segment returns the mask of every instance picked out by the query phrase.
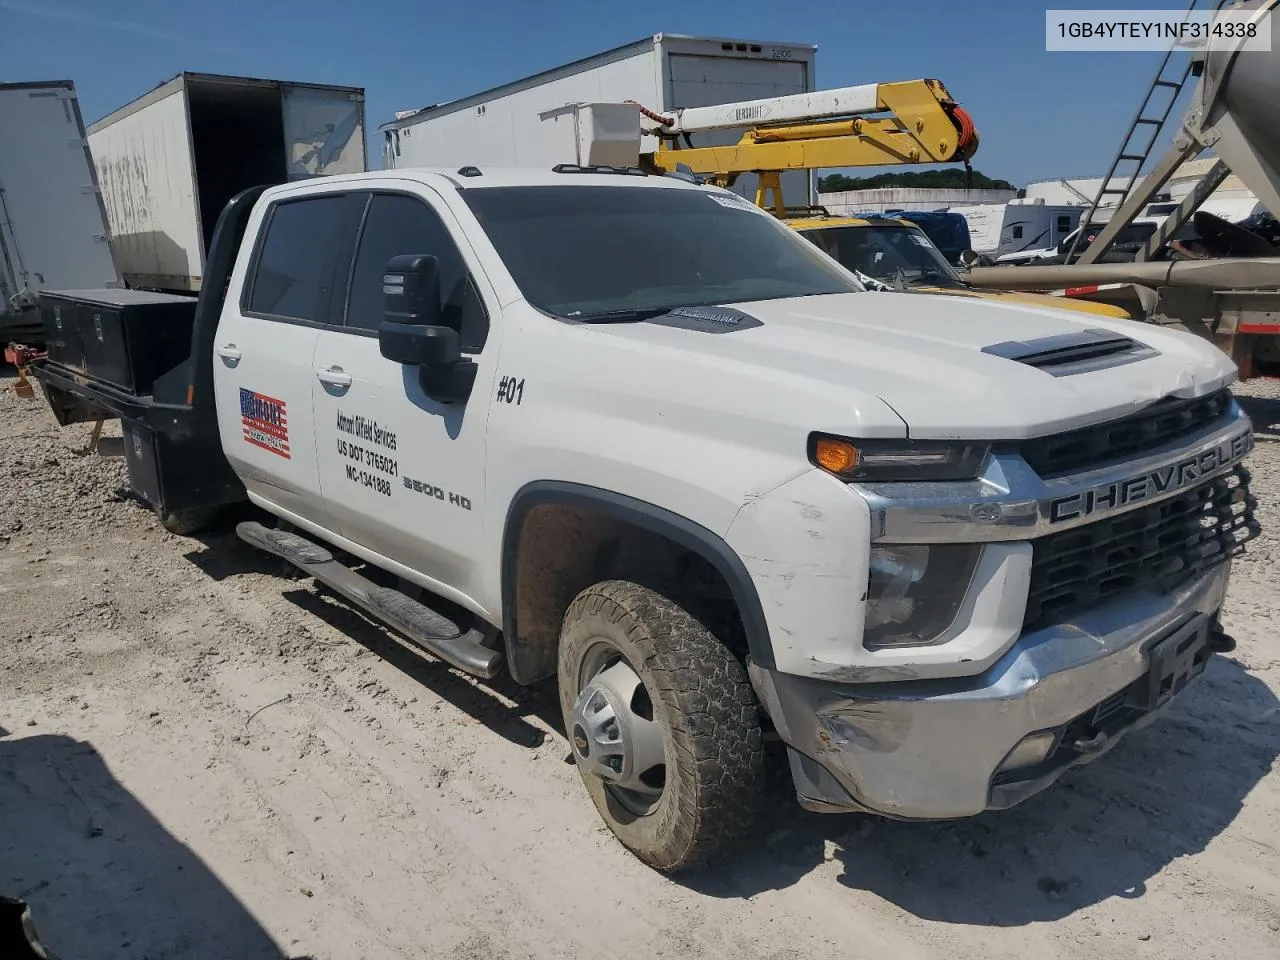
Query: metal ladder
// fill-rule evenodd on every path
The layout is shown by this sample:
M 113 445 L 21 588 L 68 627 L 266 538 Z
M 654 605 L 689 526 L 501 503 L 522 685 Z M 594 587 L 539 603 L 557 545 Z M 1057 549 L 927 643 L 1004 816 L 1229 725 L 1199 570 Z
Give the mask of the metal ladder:
M 1164 55 L 1159 67 L 1116 155 L 1110 165 L 1086 217 L 1082 219 L 1066 258 L 1069 264 L 1099 208 L 1109 196 L 1115 198 L 1111 205 L 1118 209 L 1129 196 L 1187 83 L 1193 70 L 1193 60 L 1189 56 L 1183 65 L 1169 69 L 1175 47 L 1171 45 Z M 1113 182 L 1122 163 L 1134 164 L 1122 187 L 1112 187 Z M 1158 91 L 1168 93 L 1168 99 L 1163 108 L 1152 106 L 1158 98 Z M 1191 0 L 1184 20 L 1199 8 L 1199 0 Z M 1138 130 L 1151 133 L 1145 143 L 1139 145 Z M 1232 0 L 1217 0 L 1213 9 L 1220 9 Z

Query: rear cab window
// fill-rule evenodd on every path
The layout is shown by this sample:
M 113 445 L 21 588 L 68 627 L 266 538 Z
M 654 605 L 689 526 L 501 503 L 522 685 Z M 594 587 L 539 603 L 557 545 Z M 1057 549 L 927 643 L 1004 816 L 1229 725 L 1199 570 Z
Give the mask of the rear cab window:
M 335 262 L 349 201 L 344 194 L 326 194 L 276 201 L 268 212 L 242 300 L 242 309 L 247 314 L 264 318 L 310 322 L 326 322 L 334 286 Z

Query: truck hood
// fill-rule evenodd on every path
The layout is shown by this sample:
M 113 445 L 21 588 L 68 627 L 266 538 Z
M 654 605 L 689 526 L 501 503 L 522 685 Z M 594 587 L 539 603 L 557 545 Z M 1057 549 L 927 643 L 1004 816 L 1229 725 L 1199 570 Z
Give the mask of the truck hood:
M 1203 339 L 1151 325 L 996 299 L 870 292 L 738 303 L 728 308 L 750 317 L 721 333 L 709 332 L 716 324 L 671 325 L 669 321 L 631 325 L 617 332 L 667 346 L 685 345 L 716 357 L 716 365 L 729 364 L 767 384 L 773 371 L 814 379 L 849 392 L 852 407 L 858 394 L 875 396 L 898 413 L 910 437 L 937 439 L 1024 439 L 1113 419 L 1167 396 L 1197 397 L 1234 381 L 1237 371 L 1225 354 Z M 1092 330 L 1132 338 L 1140 352 L 1106 358 L 1110 365 L 1073 373 L 1009 356 L 1043 350 L 1056 338 Z M 1025 346 L 984 353 L 983 349 L 1022 341 Z M 832 426 L 813 423 L 813 430 Z

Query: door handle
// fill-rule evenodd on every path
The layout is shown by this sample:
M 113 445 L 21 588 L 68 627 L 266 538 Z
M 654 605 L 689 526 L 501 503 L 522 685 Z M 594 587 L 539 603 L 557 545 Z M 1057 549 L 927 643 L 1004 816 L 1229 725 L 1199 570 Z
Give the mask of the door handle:
M 216 347 L 216 352 L 220 357 L 230 360 L 238 361 L 242 356 L 241 352 L 234 343 Z
M 318 379 L 325 384 L 338 387 L 349 387 L 352 382 L 351 376 L 342 371 L 340 367 L 335 366 L 325 369 L 318 369 L 316 372 Z

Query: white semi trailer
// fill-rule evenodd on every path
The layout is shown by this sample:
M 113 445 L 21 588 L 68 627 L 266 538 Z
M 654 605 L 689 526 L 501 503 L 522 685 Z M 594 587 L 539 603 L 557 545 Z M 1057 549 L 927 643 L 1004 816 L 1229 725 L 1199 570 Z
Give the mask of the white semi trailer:
M 708 107 L 816 91 L 816 45 L 660 34 L 470 96 L 397 114 L 395 121 L 382 125 L 384 166 L 390 169 L 415 167 L 512 166 L 550 167 L 562 163 L 586 163 L 588 158 L 578 153 L 578 145 L 593 138 L 571 105 L 632 102 L 664 115 L 683 108 Z M 767 118 L 747 115 L 742 125 L 694 135 L 697 146 L 727 146 L 737 143 L 743 132 Z M 784 174 L 783 183 L 787 197 L 808 202 L 814 198 L 811 170 Z M 755 197 L 756 177 L 744 175 L 732 188 L 746 197 Z M 645 135 L 639 145 L 642 152 L 657 150 L 657 138 Z M 593 122 L 604 122 L 601 111 L 592 114 Z
M 10 340 L 39 341 L 38 295 L 44 290 L 114 287 L 121 281 L 112 257 L 106 218 L 85 139 L 85 131 L 73 81 L 0 83 L 0 347 Z
M 321 175 L 358 173 L 367 169 L 363 88 L 267 80 L 184 72 L 88 127 L 88 141 L 105 201 L 117 261 L 129 287 L 189 293 L 200 290 L 205 258 L 218 214 L 234 195 L 253 186 Z

